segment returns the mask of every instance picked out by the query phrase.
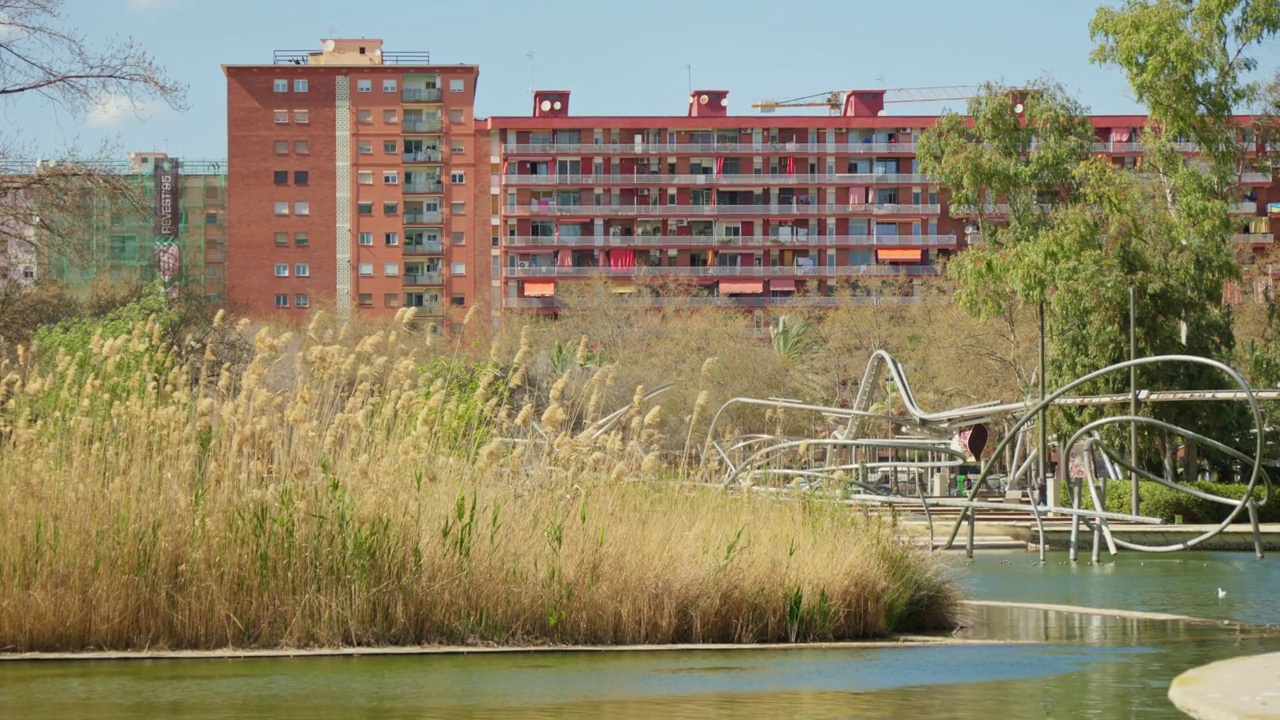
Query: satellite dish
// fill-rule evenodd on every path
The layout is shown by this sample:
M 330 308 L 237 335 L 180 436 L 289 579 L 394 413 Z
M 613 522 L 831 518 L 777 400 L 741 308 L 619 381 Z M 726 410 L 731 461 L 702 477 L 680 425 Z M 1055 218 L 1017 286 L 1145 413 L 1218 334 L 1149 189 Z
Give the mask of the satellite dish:
M 974 227 L 971 225 L 966 225 L 964 229 L 964 235 L 971 235 L 974 231 Z
M 707 105 L 709 98 L 705 93 L 699 97 L 699 103 L 703 105 Z
M 332 39 L 328 39 L 323 42 L 323 49 L 327 52 L 331 52 L 336 48 L 336 43 Z
M 1022 103 L 1017 103 L 1014 108 L 1016 113 L 1020 114 L 1024 112 L 1024 107 Z
M 376 58 L 381 58 L 382 54 L 382 50 L 380 49 L 375 49 L 372 55 Z
M 727 98 L 721 98 L 720 103 L 721 107 L 727 107 Z
M 549 111 L 551 108 L 551 102 L 545 99 L 541 101 L 539 108 L 543 111 Z
M 553 107 L 556 111 L 561 110 L 563 106 L 561 102 L 557 100 L 553 103 Z

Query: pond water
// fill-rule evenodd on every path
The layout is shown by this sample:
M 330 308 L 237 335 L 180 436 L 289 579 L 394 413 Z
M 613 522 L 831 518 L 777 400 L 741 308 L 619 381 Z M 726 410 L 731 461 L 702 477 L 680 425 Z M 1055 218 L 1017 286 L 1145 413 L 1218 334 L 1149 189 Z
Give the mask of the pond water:
M 1029 643 L 872 648 L 615 653 L 559 653 L 228 660 L 175 660 L 0 664 L 0 718 L 96 717 L 108 719 L 147 716 L 228 718 L 769 717 L 817 718 L 982 717 L 1181 718 L 1165 697 L 1169 681 L 1184 669 L 1220 658 L 1280 650 L 1280 637 L 1265 629 L 1110 618 L 1030 610 L 974 607 L 970 627 L 961 634 L 971 640 L 1020 639 Z M 993 600 L 1036 601 L 1173 612 L 1253 622 L 1278 621 L 1277 610 L 1266 603 L 1280 584 L 1280 560 L 1254 561 L 1249 555 L 1201 554 L 1153 559 L 1129 553 L 1113 565 L 1070 567 L 1053 554 L 1045 566 L 1032 565 L 1028 553 L 985 553 L 972 560 L 952 559 L 960 580 L 974 597 Z M 1220 602 L 1215 591 L 1219 585 L 1229 592 Z

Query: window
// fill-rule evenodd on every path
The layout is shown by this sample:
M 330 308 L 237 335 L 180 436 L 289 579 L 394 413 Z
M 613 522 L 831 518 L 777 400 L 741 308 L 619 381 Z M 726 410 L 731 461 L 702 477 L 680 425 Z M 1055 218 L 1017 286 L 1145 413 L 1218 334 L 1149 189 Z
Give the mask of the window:
M 357 79 L 357 92 L 362 93 L 368 93 L 372 91 L 372 79 Z
M 357 111 L 357 122 L 361 124 L 368 124 L 372 123 L 372 110 L 366 109 L 361 109 Z
M 298 201 L 294 203 L 294 211 L 297 216 L 309 216 L 309 202 L 303 201 Z
M 384 234 L 384 244 L 388 246 L 395 246 L 399 244 L 398 233 L 394 232 L 389 232 Z
M 294 120 L 295 124 L 309 124 L 309 110 L 294 110 Z
M 279 93 L 287 92 L 289 87 L 289 83 L 287 79 L 275 79 L 273 82 L 273 91 Z
M 451 305 L 456 306 L 465 306 L 465 296 L 459 295 L 455 295 L 450 298 Z
M 500 248 L 500 237 L 497 235 L 493 235 L 491 238 L 491 248 Z
M 373 203 L 369 200 L 364 202 L 358 202 L 357 207 L 358 214 L 367 216 L 373 214 Z
M 387 185 L 394 185 L 398 184 L 399 176 L 397 171 L 383 171 L 383 182 Z
M 288 185 L 289 174 L 287 170 L 278 170 L 273 172 L 274 180 L 274 184 L 279 185 Z
M 384 263 L 384 276 L 389 277 L 395 277 L 399 275 L 399 263 Z
M 294 152 L 297 154 L 309 154 L 309 141 L 305 140 L 296 140 L 294 143 Z
M 456 93 L 464 92 L 465 84 L 464 79 L 449 79 L 449 91 Z
M 302 170 L 294 171 L 294 185 L 308 185 L 309 181 L 309 171 Z
M 205 225 L 218 225 L 218 216 L 217 212 L 205 212 Z
M 289 115 L 288 110 L 277 109 L 273 111 L 273 116 L 275 124 L 287 124 L 289 120 Z
M 360 276 L 373 276 L 373 263 L 359 263 L 358 268 L 358 272 Z
M 394 308 L 399 306 L 399 293 L 386 293 L 384 296 L 384 306 L 390 308 Z
M 372 154 L 373 150 L 372 141 L 362 140 L 358 142 L 357 150 L 359 154 Z
M 309 307 L 309 294 L 295 294 L 295 303 L 296 307 L 301 308 L 305 308 Z
M 455 231 L 451 233 L 450 240 L 451 244 L 456 246 L 465 244 L 465 232 Z
M 383 202 L 383 209 L 384 215 L 398 215 L 398 202 Z
M 373 182 L 373 171 L 357 171 L 357 183 L 363 185 L 371 185 Z
M 461 215 L 465 214 L 465 201 L 454 201 L 450 203 L 450 213 L 456 215 Z
M 309 277 L 309 264 L 305 263 L 296 263 L 294 269 L 294 274 L 298 277 Z
M 219 268 L 216 266 L 208 266 L 206 272 L 207 277 L 211 279 L 216 279 L 219 274 Z
M 289 202 L 274 202 L 274 214 L 277 216 L 285 216 L 289 215 Z
M 393 93 L 397 91 L 397 81 L 394 79 L 384 79 L 382 83 L 382 88 L 383 92 Z
M 465 154 L 465 146 L 462 140 L 452 140 L 451 143 L 451 154 Z
M 360 232 L 358 235 L 358 244 L 362 246 L 372 246 L 373 242 L 373 236 L 371 232 Z
M 287 154 L 289 149 L 289 144 L 287 140 L 278 140 L 273 142 L 273 147 L 275 154 L 282 155 Z
M 289 307 L 289 296 L 286 294 L 275 294 L 275 307 L 280 308 L 285 308 Z
M 464 276 L 466 273 L 465 262 L 454 262 L 450 264 L 450 274 L 454 276 Z
M 464 111 L 461 109 L 452 109 L 449 111 L 450 123 L 460 123 L 464 122 Z
M 387 109 L 383 111 L 383 122 L 389 124 L 393 124 L 398 122 L 398 114 L 397 110 L 391 109 Z
M 284 277 L 289 277 L 289 265 L 286 263 L 277 263 L 274 267 L 274 273 L 275 277 L 283 278 Z
M 288 246 L 288 232 L 276 232 L 274 235 L 275 246 Z
M 295 244 L 301 247 L 309 245 L 309 237 L 308 233 L 300 232 L 295 234 Z
M 398 143 L 394 139 L 389 141 L 384 141 L 383 145 L 384 149 L 384 153 L 393 154 L 397 153 L 398 147 Z
M 465 184 L 465 171 L 454 171 L 450 173 L 450 182 L 453 184 Z
M 308 79 L 294 79 L 294 92 L 303 93 L 308 91 Z
M 373 303 L 373 297 L 372 293 L 360 293 L 358 296 L 358 305 L 362 307 L 372 307 Z

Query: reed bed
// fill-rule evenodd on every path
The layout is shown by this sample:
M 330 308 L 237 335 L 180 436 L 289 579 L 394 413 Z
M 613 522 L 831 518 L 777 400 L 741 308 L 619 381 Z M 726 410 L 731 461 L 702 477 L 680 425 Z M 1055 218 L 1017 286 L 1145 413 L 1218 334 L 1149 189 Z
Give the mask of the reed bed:
M 726 494 L 694 484 L 685 431 L 665 424 L 673 416 L 689 427 L 707 407 L 666 408 L 644 400 L 641 387 L 617 427 L 594 438 L 585 429 L 610 410 L 603 398 L 618 393 L 616 364 L 590 368 L 584 341 L 574 364 L 547 388 L 530 386 L 531 350 L 527 332 L 512 355 L 471 361 L 397 324 L 360 336 L 319 317 L 294 333 L 259 329 L 247 365 L 220 365 L 213 350 L 181 360 L 155 320 L 97 332 L 82 346 L 37 347 L 0 367 L 0 649 L 4 652 L 155 649 L 465 644 L 603 644 L 796 642 L 863 638 L 954 624 L 958 593 L 939 563 L 882 520 L 829 504 Z

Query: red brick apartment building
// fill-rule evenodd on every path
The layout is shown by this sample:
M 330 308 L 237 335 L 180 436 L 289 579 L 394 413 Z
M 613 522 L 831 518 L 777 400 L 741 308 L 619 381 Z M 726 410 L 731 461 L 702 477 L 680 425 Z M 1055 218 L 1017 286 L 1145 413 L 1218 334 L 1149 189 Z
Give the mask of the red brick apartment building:
M 687 115 L 662 117 L 574 117 L 568 91 L 536 91 L 531 117 L 497 117 L 487 120 L 494 186 L 493 308 L 554 310 L 563 284 L 604 274 L 618 293 L 633 292 L 639 278 L 673 279 L 696 286 L 698 303 L 760 308 L 799 298 L 816 305 L 830 304 L 835 290 L 877 278 L 900 278 L 918 287 L 939 272 L 939 261 L 965 248 L 967 219 L 952 217 L 946 192 L 917 170 L 916 145 L 922 131 L 935 123 L 937 117 L 885 115 L 886 90 L 852 91 L 835 103 L 833 116 L 728 115 L 728 92 L 705 90 L 691 93 Z M 1273 243 L 1266 203 L 1280 201 L 1270 174 L 1248 173 L 1241 177 L 1241 202 L 1232 211 L 1239 221 L 1238 243 L 1248 258 Z M 1131 167 L 1141 155 L 1142 116 L 1094 116 L 1095 151 Z M 999 204 L 984 209 L 998 216 Z
M 473 109 L 479 70 L 475 65 L 432 65 L 426 52 L 384 52 L 381 40 L 324 39 L 321 51 L 277 51 L 269 65 L 225 65 L 228 107 L 228 299 L 231 307 L 261 317 L 298 318 L 312 306 L 332 306 L 341 314 L 382 318 L 410 305 L 437 328 L 469 308 L 489 286 L 490 194 L 488 132 L 477 133 Z

